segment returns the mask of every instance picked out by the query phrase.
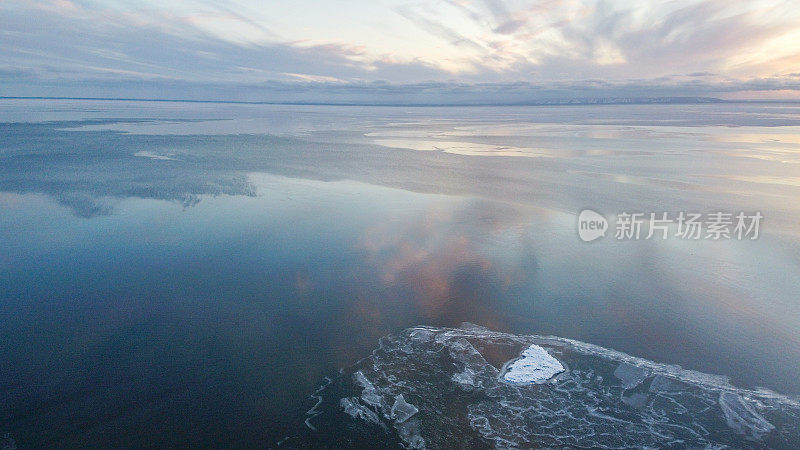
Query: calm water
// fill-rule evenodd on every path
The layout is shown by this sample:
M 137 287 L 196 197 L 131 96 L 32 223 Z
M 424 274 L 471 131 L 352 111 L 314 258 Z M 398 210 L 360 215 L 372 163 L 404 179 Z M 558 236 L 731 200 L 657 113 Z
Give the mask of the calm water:
M 728 376 L 740 387 L 762 386 L 790 396 L 800 393 L 800 105 L 756 104 L 475 108 L 384 108 L 34 100 L 0 100 L 0 436 L 8 432 L 20 447 L 78 446 L 274 445 L 278 440 L 307 432 L 303 421 L 323 380 L 370 354 L 381 337 L 414 325 L 455 326 L 466 321 L 509 333 L 554 335 L 584 341 L 655 361 Z M 765 218 L 757 241 L 614 240 L 611 236 L 587 245 L 576 237 L 576 214 L 585 207 L 613 216 L 622 211 L 761 211 Z

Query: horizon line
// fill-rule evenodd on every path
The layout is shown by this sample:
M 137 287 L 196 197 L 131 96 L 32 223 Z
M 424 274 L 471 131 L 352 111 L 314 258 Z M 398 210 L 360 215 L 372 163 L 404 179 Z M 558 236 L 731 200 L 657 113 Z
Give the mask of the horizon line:
M 257 105 L 321 106 L 370 106 L 393 107 L 459 107 L 534 106 L 591 106 L 614 105 L 644 105 L 695 104 L 735 103 L 800 103 L 800 99 L 722 99 L 713 97 L 691 96 L 615 97 L 587 97 L 571 99 L 552 99 L 539 101 L 484 103 L 475 102 L 455 103 L 387 103 L 351 102 L 275 101 L 222 100 L 206 99 L 150 98 L 116 97 L 84 97 L 62 96 L 0 96 L 0 100 L 58 100 L 103 101 L 186 103 L 244 104 Z

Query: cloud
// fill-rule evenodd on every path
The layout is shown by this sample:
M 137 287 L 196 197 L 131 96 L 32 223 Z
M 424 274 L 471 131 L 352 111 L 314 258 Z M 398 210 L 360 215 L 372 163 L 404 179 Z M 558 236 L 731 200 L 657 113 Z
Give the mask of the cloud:
M 428 10 L 418 11 L 414 8 L 408 7 L 402 7 L 397 9 L 398 13 L 413 23 L 426 33 L 429 33 L 446 41 L 455 46 L 467 46 L 476 49 L 483 50 L 484 46 L 477 42 L 459 33 L 442 21 L 438 21 L 430 18 L 432 11 Z
M 70 95 L 82 85 L 108 89 L 113 85 L 162 83 L 162 93 L 183 98 L 184 94 L 175 86 L 225 86 L 226 94 L 236 84 L 243 88 L 235 99 L 269 100 L 273 96 L 269 88 L 255 95 L 262 83 L 298 81 L 319 83 L 319 91 L 330 91 L 330 83 L 349 85 L 351 91 L 366 84 L 362 97 L 375 92 L 369 83 L 383 82 L 414 87 L 427 82 L 465 84 L 499 83 L 493 90 L 503 97 L 508 84 L 523 80 L 532 87 L 524 98 L 531 98 L 533 90 L 546 96 L 572 86 L 578 90 L 566 95 L 616 95 L 626 86 L 640 92 L 679 94 L 677 87 L 688 89 L 680 95 L 710 94 L 741 83 L 767 79 L 793 90 L 791 77 L 776 74 L 793 73 L 800 62 L 800 51 L 792 39 L 800 30 L 800 13 L 787 1 L 775 0 L 736 5 L 718 0 L 688 0 L 636 5 L 614 0 L 547 0 L 534 3 L 506 0 L 423 2 L 392 0 L 383 6 L 373 5 L 361 16 L 351 14 L 356 5 L 342 6 L 318 2 L 301 24 L 281 9 L 257 7 L 246 2 L 207 2 L 196 5 L 116 2 L 101 6 L 75 1 L 8 2 L 0 6 L 0 76 L 4 81 L 0 95 L 24 95 L 30 91 L 48 95 Z M 603 90 L 585 80 L 604 80 L 614 87 Z M 308 26 L 304 23 L 348 23 L 347 27 Z M 469 90 L 480 94 L 485 87 L 473 87 Z M 707 80 L 698 85 L 695 78 Z

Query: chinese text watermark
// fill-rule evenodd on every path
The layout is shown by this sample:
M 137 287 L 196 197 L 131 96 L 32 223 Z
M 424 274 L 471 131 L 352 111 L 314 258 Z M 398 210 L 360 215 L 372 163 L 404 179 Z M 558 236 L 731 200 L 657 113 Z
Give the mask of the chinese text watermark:
M 680 239 L 689 240 L 756 240 L 759 236 L 759 229 L 763 219 L 761 212 L 747 213 L 743 212 L 733 213 L 724 212 L 700 213 L 683 211 L 678 213 L 656 212 L 620 212 L 616 217 L 613 237 L 618 240 Z M 608 220 L 601 214 L 586 208 L 578 215 L 578 233 L 581 240 L 589 242 L 605 236 L 610 227 Z

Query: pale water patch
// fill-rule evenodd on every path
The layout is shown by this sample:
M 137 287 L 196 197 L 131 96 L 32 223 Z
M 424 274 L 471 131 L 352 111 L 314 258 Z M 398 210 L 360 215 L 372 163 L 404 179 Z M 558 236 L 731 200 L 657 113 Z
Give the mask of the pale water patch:
M 796 187 L 800 187 L 800 177 L 788 177 L 766 176 L 730 176 L 729 179 L 750 183 L 774 185 Z
M 173 154 L 167 155 L 159 154 L 154 152 L 148 151 L 139 151 L 133 154 L 135 155 L 133 156 L 147 158 L 155 160 L 159 160 L 178 161 L 175 157 L 174 159 Z
M 445 141 L 418 139 L 377 139 L 372 142 L 379 145 L 392 148 L 399 148 L 423 151 L 439 151 L 453 154 L 479 156 L 515 156 L 538 157 L 554 156 L 553 151 L 545 149 L 537 148 L 520 147 L 508 145 L 499 145 L 473 142 L 451 141 Z

